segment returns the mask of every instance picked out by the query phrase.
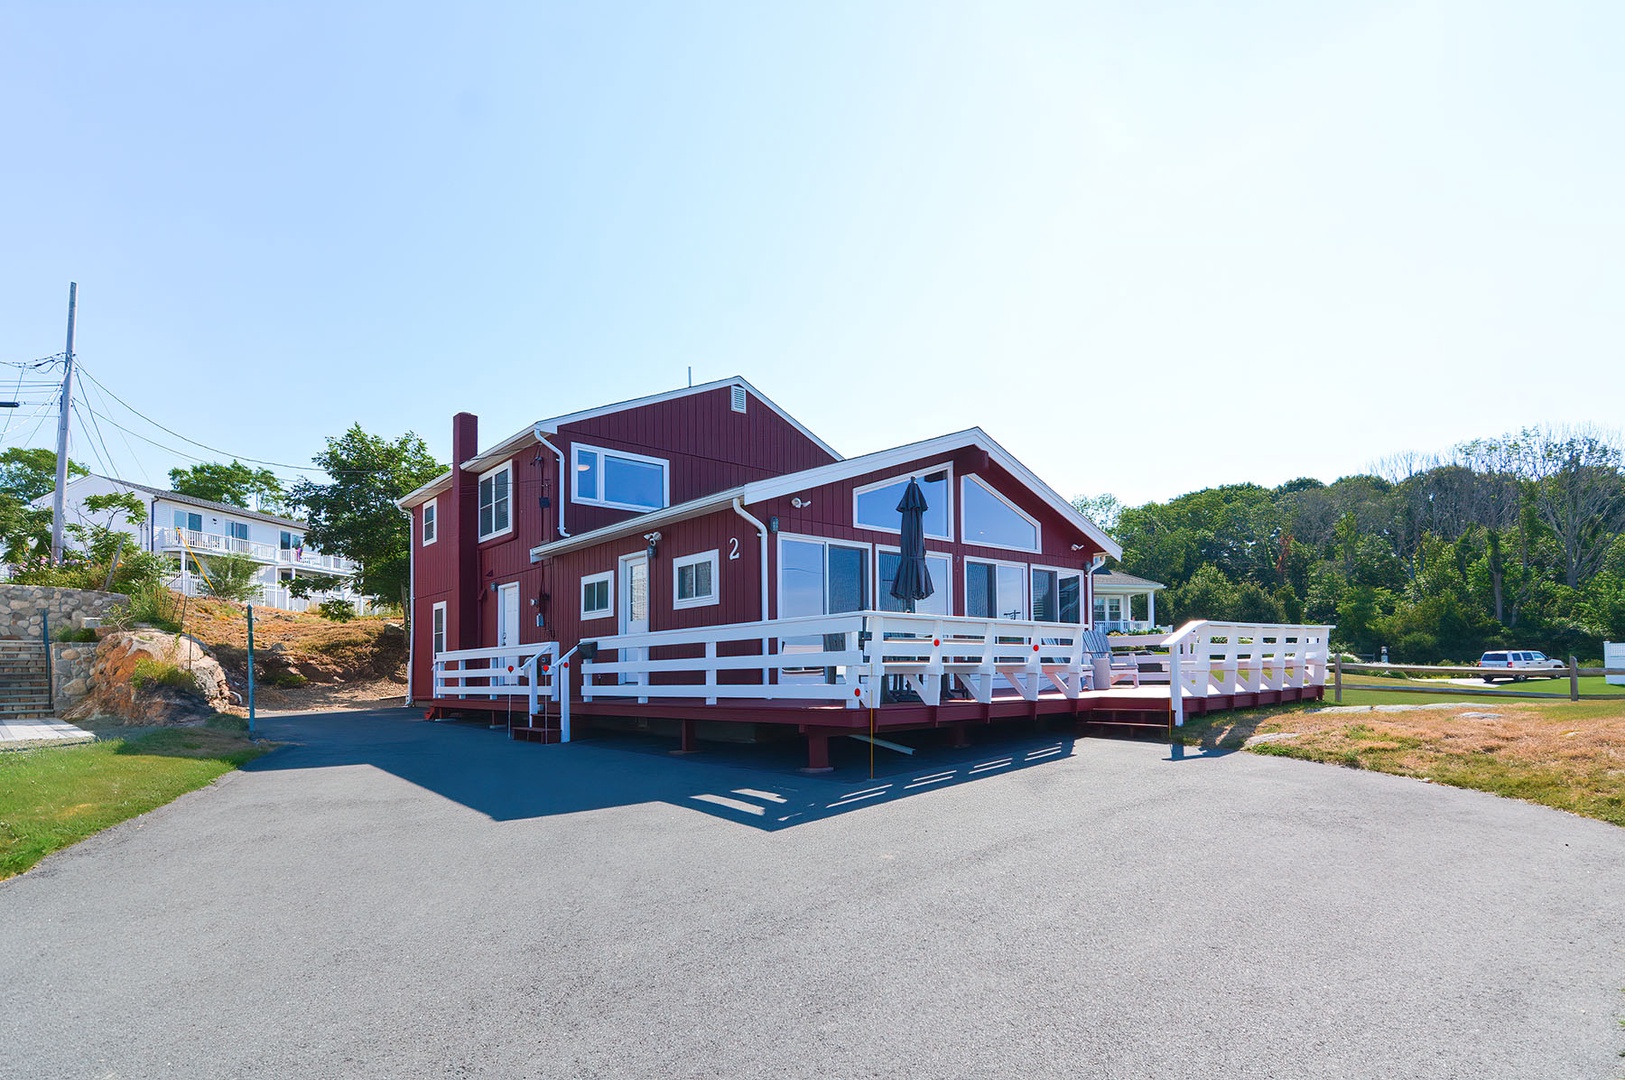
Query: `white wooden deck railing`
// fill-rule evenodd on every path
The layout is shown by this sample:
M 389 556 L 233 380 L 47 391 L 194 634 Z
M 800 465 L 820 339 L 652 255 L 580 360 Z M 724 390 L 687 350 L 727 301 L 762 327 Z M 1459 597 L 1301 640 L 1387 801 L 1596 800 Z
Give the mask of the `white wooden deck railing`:
M 712 705 L 723 699 L 824 700 L 855 708 L 878 705 L 884 678 L 897 676 L 927 704 L 941 704 L 944 676 L 956 676 L 976 701 L 991 702 L 996 691 L 1008 685 L 1024 700 L 1036 700 L 1041 691 L 1054 690 L 1072 699 L 1093 684 L 1093 658 L 1084 650 L 1080 626 L 869 611 L 598 638 L 595 659 L 581 661 L 583 701 L 599 698 L 694 698 Z
M 1331 626 L 1228 623 L 1203 620 L 1191 622 L 1159 641 L 1168 651 L 1174 724 L 1183 725 L 1185 696 L 1202 697 L 1326 685 Z
M 566 680 L 556 678 L 560 671 L 557 641 L 442 652 L 435 654 L 433 665 L 434 698 L 441 700 L 472 699 L 525 699 L 528 717 L 537 715 L 542 699 L 560 703 L 562 731 L 568 732 L 568 694 L 561 694 L 561 686 Z

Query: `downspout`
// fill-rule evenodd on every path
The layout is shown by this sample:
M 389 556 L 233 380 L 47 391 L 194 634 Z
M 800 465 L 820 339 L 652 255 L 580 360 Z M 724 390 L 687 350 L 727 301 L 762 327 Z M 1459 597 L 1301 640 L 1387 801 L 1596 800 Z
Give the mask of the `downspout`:
M 761 607 L 761 620 L 764 624 L 769 620 L 768 561 L 768 531 L 765 524 L 745 510 L 742 497 L 735 497 L 732 506 L 734 512 L 752 525 L 758 531 L 759 541 L 761 586 L 760 584 Z
M 1106 555 L 1097 553 L 1092 558 L 1085 576 L 1088 584 L 1084 601 L 1086 605 L 1084 624 L 1092 630 L 1096 628 L 1093 622 L 1093 605 L 1095 581 L 1095 574 L 1106 560 Z
M 553 452 L 558 461 L 558 480 L 555 493 L 557 500 L 556 519 L 556 530 L 560 537 L 569 538 L 570 534 L 565 527 L 565 504 L 567 500 L 566 483 L 567 476 L 564 456 L 561 450 L 548 440 L 540 425 L 533 426 L 532 434 L 538 442 Z
M 407 608 L 403 614 L 408 637 L 407 683 L 404 701 L 409 708 L 413 702 L 413 675 L 415 652 L 415 629 L 414 611 L 416 595 L 415 590 L 415 569 L 419 537 L 415 536 L 416 520 L 412 510 L 397 505 L 397 509 L 408 518 L 409 586 Z

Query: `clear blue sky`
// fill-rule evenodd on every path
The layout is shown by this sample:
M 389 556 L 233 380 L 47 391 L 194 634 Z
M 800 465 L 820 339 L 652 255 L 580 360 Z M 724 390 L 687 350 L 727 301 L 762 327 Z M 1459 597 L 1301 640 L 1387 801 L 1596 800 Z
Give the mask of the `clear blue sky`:
M 979 424 L 1067 495 L 1110 491 L 1134 503 L 1218 483 L 1355 473 L 1379 458 L 1540 423 L 1625 420 L 1625 3 L 1598 3 L 848 4 L 310 5 L 11 3 L 0 8 L 0 361 L 61 350 L 67 281 L 80 282 L 79 356 L 124 400 L 185 435 L 244 455 L 302 463 L 351 422 L 383 435 L 415 430 L 444 458 L 453 410 L 477 412 L 487 443 L 552 414 L 712 378 L 741 373 L 848 455 Z M 177 458 L 105 431 L 121 470 L 159 482 Z

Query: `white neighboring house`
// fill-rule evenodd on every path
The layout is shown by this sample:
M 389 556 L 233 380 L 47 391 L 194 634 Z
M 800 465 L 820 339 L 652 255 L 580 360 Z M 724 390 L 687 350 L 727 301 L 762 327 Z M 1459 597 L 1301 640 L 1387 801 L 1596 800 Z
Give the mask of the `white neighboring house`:
M 1102 569 L 1093 573 L 1093 622 L 1096 629 L 1133 633 L 1149 633 L 1158 630 L 1155 615 L 1155 594 L 1167 586 L 1160 583 L 1118 571 L 1109 571 Z M 1146 619 L 1137 620 L 1132 617 L 1132 599 L 1143 595 L 1146 609 Z
M 350 587 L 349 577 L 358 567 L 350 560 L 321 553 L 304 545 L 304 522 L 93 474 L 69 482 L 64 499 L 65 524 L 107 524 L 107 514 L 92 513 L 83 504 L 91 496 L 124 492 L 138 494 L 148 505 L 147 523 L 137 525 L 120 514 L 110 523 L 135 538 L 140 548 L 168 556 L 175 574 L 166 584 L 189 597 L 205 593 L 196 558 L 225 553 L 244 554 L 261 565 L 255 579 L 261 590 L 260 604 L 301 612 L 323 599 L 336 598 L 350 600 L 363 612 L 367 605 Z M 309 577 L 321 578 L 324 585 L 307 600 L 290 595 L 289 582 Z M 34 507 L 50 509 L 51 494 L 34 501 Z

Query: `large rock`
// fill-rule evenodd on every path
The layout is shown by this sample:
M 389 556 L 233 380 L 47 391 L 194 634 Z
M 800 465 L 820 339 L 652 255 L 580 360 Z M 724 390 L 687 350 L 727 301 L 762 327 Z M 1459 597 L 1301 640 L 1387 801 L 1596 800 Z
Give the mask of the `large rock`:
M 223 670 L 198 642 L 187 636 L 149 630 L 113 633 L 102 639 L 87 682 L 90 695 L 69 711 L 67 718 L 114 717 L 128 724 L 155 725 L 196 723 L 209 717 L 230 702 L 231 695 Z M 177 686 L 149 683 L 138 690 L 131 682 L 142 659 L 191 673 L 191 684 Z

